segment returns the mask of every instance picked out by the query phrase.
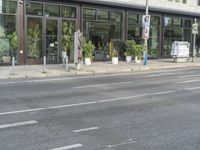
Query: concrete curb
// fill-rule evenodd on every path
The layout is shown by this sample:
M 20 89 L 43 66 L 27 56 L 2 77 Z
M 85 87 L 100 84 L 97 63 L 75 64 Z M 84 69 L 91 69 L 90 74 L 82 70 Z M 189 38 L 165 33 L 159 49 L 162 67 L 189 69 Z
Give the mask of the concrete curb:
M 40 67 L 35 67 L 35 66 L 31 69 L 27 69 L 27 65 L 23 70 L 23 66 L 18 67 L 21 69 L 17 70 L 16 68 L 16 75 L 10 75 L 9 70 L 10 72 L 10 68 L 3 67 L 5 68 L 2 69 L 6 69 L 9 71 L 0 71 L 2 74 L 0 75 L 0 79 L 19 79 L 34 78 L 38 78 L 57 77 L 76 76 L 86 75 L 105 74 L 110 74 L 130 72 L 149 71 L 154 70 L 173 69 L 177 68 L 196 67 L 200 67 L 200 63 L 176 63 L 150 64 L 146 66 L 131 64 L 124 65 L 125 63 L 120 64 L 122 65 L 116 65 L 114 66 L 110 64 L 100 64 L 89 66 L 82 66 L 82 70 L 76 70 L 72 69 L 68 72 L 66 72 L 62 69 L 58 67 L 56 68 L 49 68 L 46 73 L 42 73 L 42 71 Z

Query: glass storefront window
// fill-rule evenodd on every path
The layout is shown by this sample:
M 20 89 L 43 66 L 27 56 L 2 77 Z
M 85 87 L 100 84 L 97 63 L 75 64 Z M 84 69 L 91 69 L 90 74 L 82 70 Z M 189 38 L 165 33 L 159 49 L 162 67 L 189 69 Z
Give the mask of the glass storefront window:
M 109 21 L 116 22 L 122 22 L 122 13 L 120 12 L 110 12 L 110 18 L 111 20 Z
M 42 16 L 43 14 L 43 5 L 38 3 L 27 3 L 26 6 L 26 13 L 30 15 L 35 15 Z
M 0 8 L 0 13 L 4 13 L 11 14 L 9 13 L 16 14 L 17 10 L 17 1 L 15 0 L 1 0 L 2 2 L 2 8 Z
M 96 10 L 94 9 L 89 9 L 85 8 L 83 11 L 83 18 L 85 19 L 92 20 L 96 20 Z
M 108 21 L 109 19 L 109 12 L 105 10 L 97 10 L 97 20 L 103 20 Z
M 17 52 L 17 47 L 18 43 L 17 39 L 16 24 L 16 16 L 14 15 L 6 15 L 0 14 L 0 63 L 10 63 L 11 59 L 11 56 L 16 56 Z
M 45 16 L 48 17 L 59 17 L 60 15 L 60 11 L 59 13 L 60 9 L 58 8 L 61 8 L 57 5 L 53 5 L 47 4 L 45 6 Z
M 76 8 L 75 7 L 71 7 L 61 6 L 61 16 L 65 18 L 76 18 Z
M 109 55 L 111 54 L 111 49 L 116 49 L 119 53 L 120 56 L 122 56 L 120 50 L 122 38 L 122 12 L 118 12 L 100 9 L 97 10 L 93 9 L 84 8 L 83 13 L 83 19 L 84 17 L 83 26 L 83 31 L 85 38 L 92 41 L 92 42 L 95 46 L 94 56 L 94 60 L 104 60 L 109 59 Z
M 186 41 L 190 43 L 191 45 L 191 20 L 187 19 L 184 19 L 180 17 L 179 18 L 177 17 L 169 16 L 165 16 L 164 19 L 165 23 L 164 32 L 164 43 L 163 48 L 164 48 L 163 52 L 163 56 L 170 56 L 170 55 L 172 44 L 175 41 Z M 169 25 L 170 24 L 172 25 Z
M 42 58 L 42 19 L 38 18 L 28 17 L 27 20 L 27 40 L 26 38 L 27 44 L 27 57 L 28 59 L 41 60 Z
M 135 14 L 129 14 L 128 16 L 128 20 L 129 24 L 137 24 L 137 15 Z
M 73 58 L 74 51 L 73 47 L 74 39 L 75 25 L 75 21 L 67 20 L 63 20 L 62 23 L 62 50 L 67 52 L 67 54 L 72 61 Z

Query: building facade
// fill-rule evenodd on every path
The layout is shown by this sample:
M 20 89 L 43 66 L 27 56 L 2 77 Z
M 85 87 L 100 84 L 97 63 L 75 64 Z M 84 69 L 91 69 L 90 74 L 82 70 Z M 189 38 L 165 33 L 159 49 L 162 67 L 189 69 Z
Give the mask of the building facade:
M 47 63 L 61 63 L 62 50 L 67 50 L 70 60 L 73 61 L 73 33 L 79 29 L 80 29 L 86 39 L 91 40 L 95 45 L 94 60 L 97 61 L 109 60 L 109 52 L 111 45 L 119 51 L 119 57 L 123 60 L 124 54 L 122 46 L 122 41 L 129 39 L 133 40 L 137 43 L 141 44 L 144 42 L 142 38 L 142 16 L 145 12 L 145 6 L 146 0 L 135 1 L 131 0 L 54 0 L 0 0 L 0 64 L 9 64 L 11 56 L 16 56 L 17 62 L 19 64 L 37 64 L 42 63 L 43 56 L 47 56 Z M 200 4 L 199 0 L 149 0 L 149 12 L 151 16 L 150 35 L 148 42 L 149 53 L 150 57 L 170 57 L 171 47 L 173 41 L 188 41 L 191 45 L 191 52 L 193 38 L 191 29 L 195 17 L 200 24 Z M 198 33 L 196 41 L 197 54 L 200 47 L 200 36 Z M 71 41 L 71 44 L 66 45 L 66 41 Z

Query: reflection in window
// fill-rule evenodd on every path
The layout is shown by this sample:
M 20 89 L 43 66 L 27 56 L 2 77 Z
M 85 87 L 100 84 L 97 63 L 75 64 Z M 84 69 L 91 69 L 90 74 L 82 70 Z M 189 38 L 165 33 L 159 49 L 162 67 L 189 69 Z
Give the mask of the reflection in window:
M 1 12 L 4 13 L 9 13 L 16 14 L 17 10 L 16 12 L 17 8 L 17 1 L 5 0 L 1 0 L 2 2 L 2 6 L 1 10 L 2 8 Z
M 84 9 L 83 12 L 83 18 L 86 19 L 91 20 L 95 20 L 96 18 L 96 10 L 92 9 Z
M 27 23 L 27 38 L 26 42 L 27 40 L 26 46 L 27 44 L 27 56 L 29 59 L 33 59 L 38 60 L 42 59 L 42 19 L 38 18 L 30 18 L 32 17 L 28 18 Z
M 190 43 L 191 43 L 191 20 L 185 19 L 183 19 L 175 17 L 166 16 L 164 19 L 165 23 L 164 34 L 164 43 L 163 48 L 164 46 L 163 56 L 168 56 L 170 55 L 172 43 L 175 41 L 186 41 Z M 170 24 L 172 25 L 169 25 Z
M 17 46 L 18 42 L 17 39 L 16 22 L 16 16 L 14 15 L 1 15 L 0 13 L 0 64 L 3 63 L 10 63 L 10 56 L 16 56 L 17 50 Z
M 110 15 L 111 21 L 118 22 L 122 22 L 122 13 L 120 12 L 110 12 Z
M 109 12 L 105 10 L 98 10 L 97 13 L 97 20 L 103 20 L 108 21 L 109 17 Z
M 67 18 L 76 18 L 76 8 L 75 7 L 71 7 L 61 6 L 61 16 Z
M 30 15 L 35 15 L 42 16 L 43 14 L 43 8 L 42 4 L 36 3 L 27 3 L 26 6 L 26 13 Z
M 49 4 L 45 5 L 45 16 L 47 17 L 51 16 L 58 17 L 60 16 L 59 10 L 59 6 L 57 5 L 47 5 Z

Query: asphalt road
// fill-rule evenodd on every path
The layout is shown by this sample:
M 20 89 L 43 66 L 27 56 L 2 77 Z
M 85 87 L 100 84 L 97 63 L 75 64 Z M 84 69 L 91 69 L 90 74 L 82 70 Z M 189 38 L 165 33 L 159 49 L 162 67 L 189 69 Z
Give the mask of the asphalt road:
M 70 77 L 41 79 L 13 80 L 0 80 L 0 150 L 76 150 L 200 150 L 200 68 L 188 68 L 186 69 L 179 69 L 134 73 L 129 73 L 89 76 Z

